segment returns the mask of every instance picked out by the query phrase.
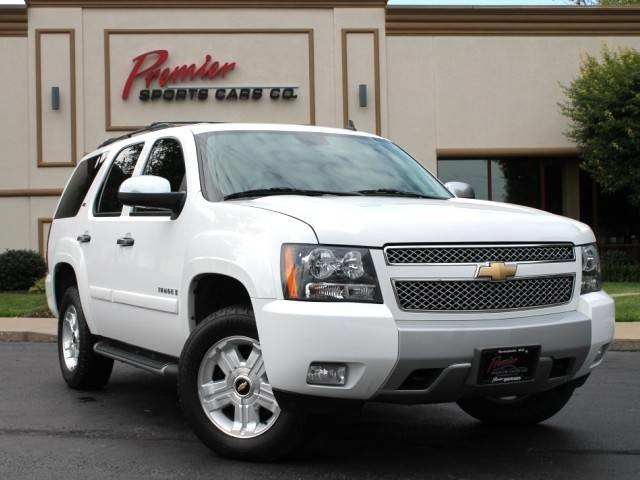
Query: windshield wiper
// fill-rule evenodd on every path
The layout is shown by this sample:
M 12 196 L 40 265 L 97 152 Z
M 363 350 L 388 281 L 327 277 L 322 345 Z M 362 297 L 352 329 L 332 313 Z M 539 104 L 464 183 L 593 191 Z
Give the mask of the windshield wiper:
M 241 198 L 261 196 L 284 195 L 305 195 L 309 196 L 330 195 L 353 195 L 353 193 L 339 192 L 316 190 L 299 189 L 295 188 L 281 187 L 273 187 L 275 188 L 256 189 L 238 192 L 227 195 L 224 196 L 224 200 L 228 200 L 237 198 Z
M 432 196 L 418 193 L 414 192 L 398 190 L 394 189 L 387 189 L 382 188 L 378 189 L 370 189 L 360 190 L 354 193 L 361 195 L 368 196 L 389 196 L 410 197 L 414 198 L 437 199 L 447 199 L 444 197 Z

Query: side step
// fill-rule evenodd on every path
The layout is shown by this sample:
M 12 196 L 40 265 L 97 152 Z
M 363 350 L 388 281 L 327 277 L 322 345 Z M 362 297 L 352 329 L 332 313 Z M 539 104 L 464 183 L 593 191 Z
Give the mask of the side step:
M 178 370 L 178 360 L 177 358 L 154 352 L 111 340 L 100 340 L 94 344 L 93 350 L 98 354 L 142 369 L 159 375 L 170 376 L 177 376 Z

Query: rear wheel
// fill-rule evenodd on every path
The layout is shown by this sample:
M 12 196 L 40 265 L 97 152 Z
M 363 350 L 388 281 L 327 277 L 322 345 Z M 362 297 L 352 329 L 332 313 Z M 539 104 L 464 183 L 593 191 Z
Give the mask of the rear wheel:
M 560 411 L 570 399 L 574 390 L 573 386 L 564 385 L 548 391 L 521 396 L 501 397 L 478 397 L 459 400 L 458 405 L 468 414 L 482 422 L 499 425 L 533 425 L 548 419 Z
M 180 361 L 178 384 L 180 402 L 187 420 L 198 437 L 209 447 L 222 456 L 252 460 L 276 460 L 292 453 L 302 437 L 303 415 L 282 411 L 274 395 L 266 373 L 253 313 L 248 306 L 234 306 L 225 308 L 209 316 L 194 330 L 184 347 Z
M 58 324 L 58 356 L 62 375 L 67 384 L 72 388 L 83 390 L 97 389 L 103 387 L 109 380 L 113 366 L 113 360 L 98 355 L 92 350 L 96 339 L 91 333 L 86 322 L 77 287 L 70 287 L 66 291 L 62 299 Z

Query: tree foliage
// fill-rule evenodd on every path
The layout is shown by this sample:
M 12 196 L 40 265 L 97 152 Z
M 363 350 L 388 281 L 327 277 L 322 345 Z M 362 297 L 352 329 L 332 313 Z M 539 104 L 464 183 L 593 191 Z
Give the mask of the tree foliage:
M 640 0 L 599 0 L 598 4 L 603 5 L 629 5 L 640 4 Z
M 590 55 L 585 56 L 581 65 L 580 74 L 570 85 L 563 88 L 567 98 L 566 102 L 560 105 L 562 113 L 570 119 L 570 126 L 566 136 L 579 147 L 582 158 L 581 166 L 592 175 L 605 192 L 629 192 L 629 201 L 636 206 L 640 206 L 640 52 L 629 49 L 611 50 L 605 47 L 601 59 Z
M 574 4 L 580 6 L 595 5 L 599 5 L 610 6 L 608 5 L 617 6 L 632 5 L 636 4 L 640 4 L 640 0 L 568 0 L 568 3 Z

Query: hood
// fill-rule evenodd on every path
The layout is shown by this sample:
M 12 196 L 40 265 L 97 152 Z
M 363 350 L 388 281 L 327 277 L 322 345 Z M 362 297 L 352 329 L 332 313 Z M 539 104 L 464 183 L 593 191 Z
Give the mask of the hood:
M 530 208 L 503 203 L 463 199 L 436 200 L 374 196 L 369 197 L 331 196 L 318 197 L 282 195 L 265 197 L 237 202 L 247 206 L 278 212 L 298 219 L 310 225 L 316 233 L 319 242 L 327 244 L 381 247 L 387 244 L 416 243 L 472 243 L 489 242 L 493 243 L 522 242 L 571 242 L 578 244 L 594 242 L 595 238 L 587 225 L 567 218 Z

